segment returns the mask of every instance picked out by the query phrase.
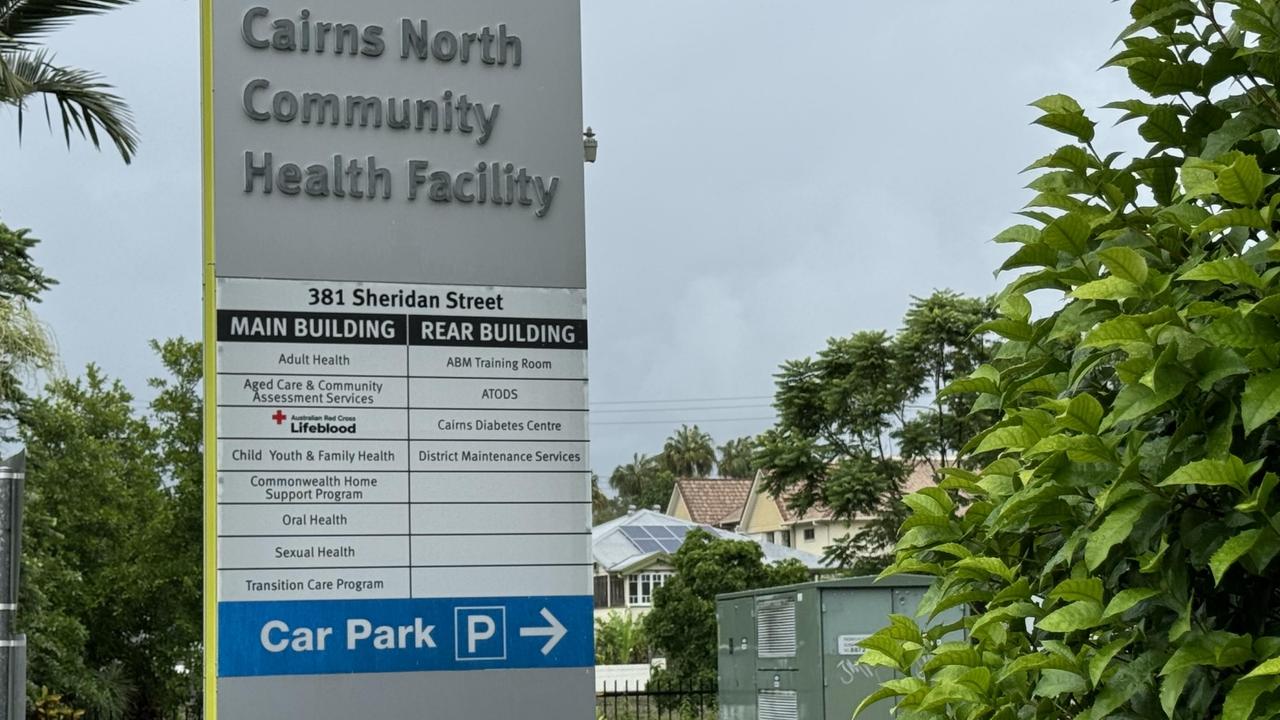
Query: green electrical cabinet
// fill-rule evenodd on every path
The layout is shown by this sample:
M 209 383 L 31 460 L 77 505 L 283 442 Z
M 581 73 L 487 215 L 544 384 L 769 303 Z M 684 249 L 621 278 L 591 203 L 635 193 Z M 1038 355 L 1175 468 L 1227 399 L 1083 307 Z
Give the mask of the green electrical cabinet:
M 890 670 L 856 664 L 863 651 L 856 643 L 887 625 L 890 614 L 914 616 L 931 578 L 907 576 L 876 582 L 874 578 L 848 578 L 724 595 L 717 597 L 719 706 L 719 720 L 849 720 L 859 703 L 895 674 Z M 890 720 L 892 703 L 885 700 L 867 709 L 859 720 Z M 940 615 L 933 623 L 944 624 L 960 620 L 964 610 L 955 609 Z

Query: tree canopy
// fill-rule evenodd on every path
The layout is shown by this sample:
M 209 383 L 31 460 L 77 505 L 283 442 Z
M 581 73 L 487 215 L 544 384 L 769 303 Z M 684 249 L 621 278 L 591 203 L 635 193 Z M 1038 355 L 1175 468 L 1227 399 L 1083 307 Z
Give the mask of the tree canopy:
M 665 443 L 658 460 L 660 467 L 677 478 L 688 477 L 704 477 L 709 476 L 716 462 L 716 455 L 714 443 L 710 435 L 696 426 L 682 425 Z
M 968 415 L 976 395 L 937 396 L 937 389 L 976 368 L 989 358 L 993 349 L 985 334 L 977 331 L 992 315 L 988 302 L 943 291 L 913 302 L 897 335 L 869 330 L 833 340 L 816 357 L 787 362 L 778 373 L 775 405 L 780 416 L 776 426 L 761 436 L 755 460 L 765 472 L 764 487 L 776 496 L 786 498 L 799 514 L 817 506 L 829 509 L 835 519 L 852 523 L 861 518 L 873 518 L 863 528 L 840 539 L 827 550 L 827 558 L 861 573 L 885 568 L 908 508 L 902 502 L 903 486 L 918 463 L 934 470 L 954 462 L 955 453 L 981 426 L 982 418 Z
M 130 162 L 137 150 L 138 136 L 128 107 L 98 73 L 58 64 L 49 50 L 36 47 L 37 41 L 75 19 L 131 4 L 134 0 L 10 0 L 0 3 L 0 103 L 17 108 L 18 134 L 22 134 L 32 98 L 38 96 L 52 102 L 57 111 L 66 144 L 70 146 L 73 132 L 99 146 L 103 135 L 114 145 L 124 161 Z
M 764 564 L 762 547 L 753 542 L 717 539 L 703 530 L 693 530 L 673 559 L 675 574 L 666 584 L 655 592 L 653 610 L 644 618 L 645 635 L 667 662 L 666 668 L 655 676 L 654 681 L 677 687 L 706 687 L 715 685 L 717 668 L 715 598 L 719 594 L 805 582 L 809 576 L 808 570 L 797 561 L 790 560 L 774 565 Z
M 32 259 L 31 250 L 40 242 L 24 229 L 14 230 L 0 222 L 0 438 L 12 431 L 12 425 L 20 403 L 25 396 L 24 385 L 34 377 L 38 371 L 52 369 L 56 363 L 56 348 L 52 335 L 31 309 L 31 305 L 40 301 L 40 295 L 55 284 Z
M 726 478 L 753 478 L 756 470 L 754 455 L 758 446 L 755 438 L 750 436 L 729 440 L 719 448 L 719 458 L 717 462 L 717 471 L 720 476 Z
M 148 720 L 167 716 L 193 699 L 200 666 L 200 406 L 197 394 L 199 346 L 179 340 L 157 346 L 172 377 L 155 381 L 158 392 L 149 417 L 137 413 L 132 394 L 91 365 L 81 379 L 58 379 L 25 403 L 20 435 L 29 453 L 21 596 L 17 624 L 29 636 L 29 688 L 34 700 L 39 687 L 48 687 L 95 718 Z
M 1013 249 L 1002 270 L 1024 270 L 999 296 L 1000 317 L 986 327 L 1006 339 L 997 356 L 945 390 L 946 398 L 978 393 L 977 407 L 998 412 L 995 423 L 966 444 L 973 469 L 948 468 L 943 486 L 906 498 L 911 510 L 892 570 L 936 576 L 921 610 L 926 615 L 968 604 L 967 639 L 943 635 L 957 626 L 922 633 L 915 620 L 901 617 L 868 641 L 865 660 L 903 673 L 871 700 L 898 695 L 902 718 L 1143 718 L 1247 720 L 1280 717 L 1280 451 L 1280 261 L 1276 212 L 1280 204 L 1280 5 L 1272 0 L 1133 1 L 1118 53 L 1105 64 L 1126 71 L 1135 92 L 1106 106 L 1135 125 L 1143 146 L 1134 158 L 1095 149 L 1095 122 L 1074 99 L 1054 94 L 1035 102 L 1038 124 L 1067 136 L 1068 143 L 1032 164 L 1034 196 L 1020 223 L 996 238 Z M 1051 294 L 1054 311 L 1037 315 L 1028 294 Z

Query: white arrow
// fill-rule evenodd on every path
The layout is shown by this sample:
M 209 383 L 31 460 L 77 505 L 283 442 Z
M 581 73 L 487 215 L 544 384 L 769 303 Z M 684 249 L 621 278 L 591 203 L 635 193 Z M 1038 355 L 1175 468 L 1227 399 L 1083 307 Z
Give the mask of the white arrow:
M 540 651 L 544 656 L 549 654 L 563 638 L 567 633 L 566 629 L 548 609 L 542 608 L 541 615 L 550 625 L 546 627 L 521 628 L 519 633 L 521 637 L 548 637 L 547 641 Z

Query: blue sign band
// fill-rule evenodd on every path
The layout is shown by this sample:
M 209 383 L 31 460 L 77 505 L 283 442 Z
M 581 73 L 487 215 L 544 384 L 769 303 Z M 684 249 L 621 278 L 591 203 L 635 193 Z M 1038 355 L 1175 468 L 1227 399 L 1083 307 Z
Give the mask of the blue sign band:
M 592 667 L 594 663 L 592 598 L 588 596 L 563 597 L 256 602 L 220 602 L 219 676 L 225 677 Z

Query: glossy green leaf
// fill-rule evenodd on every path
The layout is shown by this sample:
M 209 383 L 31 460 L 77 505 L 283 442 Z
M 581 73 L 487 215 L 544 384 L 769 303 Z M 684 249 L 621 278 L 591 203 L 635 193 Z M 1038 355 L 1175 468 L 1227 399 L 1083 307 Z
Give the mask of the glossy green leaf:
M 1071 603 L 1053 612 L 1036 622 L 1036 627 L 1049 632 L 1060 633 L 1067 633 L 1090 629 L 1098 625 L 1102 617 L 1102 608 L 1100 604 L 1090 601 L 1080 601 Z
M 986 436 L 978 445 L 976 452 L 982 453 L 1008 449 L 1020 450 L 1035 444 L 1040 439 L 1038 434 L 1030 428 L 1025 426 L 1012 426 L 1010 427 L 998 428 Z
M 1267 473 L 1259 486 L 1250 499 L 1236 506 L 1237 510 L 1250 513 L 1257 512 L 1267 512 L 1269 505 L 1269 501 L 1273 499 L 1273 494 L 1280 483 L 1280 475 L 1273 473 Z M 1280 497 L 1275 497 L 1276 502 L 1280 502 Z
M 959 561 L 953 566 L 957 570 L 969 571 L 976 576 L 989 575 L 1008 582 L 1012 581 L 1014 577 L 1014 571 L 998 558 L 986 557 L 971 557 Z
M 1245 678 L 1255 678 L 1267 676 L 1275 676 L 1280 675 L 1280 657 L 1275 657 L 1267 660 L 1261 663 L 1247 674 Z
M 1265 229 L 1270 225 L 1258 210 L 1247 208 L 1220 212 L 1208 218 L 1195 229 L 1195 234 L 1200 234 L 1225 230 L 1229 228 L 1240 227 L 1259 229 Z
M 1034 335 L 1034 331 L 1028 323 L 1009 318 L 997 318 L 978 327 L 974 332 L 981 333 L 989 332 L 1010 340 L 1030 340 Z
M 1023 172 L 1046 168 L 1058 168 L 1071 170 L 1082 173 L 1097 166 L 1097 161 L 1084 149 L 1076 145 L 1067 145 L 1060 148 L 1053 153 L 1042 158 L 1026 168 Z
M 1119 317 L 1101 324 L 1087 335 L 1082 342 L 1082 346 L 1104 348 L 1119 347 L 1127 349 L 1149 347 L 1152 342 L 1145 329 L 1138 321 L 1130 317 Z
M 1093 281 L 1080 286 L 1071 293 L 1073 297 L 1086 300 L 1122 300 L 1131 298 L 1140 294 L 1139 288 L 1132 283 L 1117 277 L 1107 277 L 1100 280 Z
M 1231 566 L 1252 549 L 1259 539 L 1263 531 L 1259 529 L 1255 529 L 1242 532 L 1228 539 L 1212 556 L 1209 563 L 1215 579 L 1215 584 L 1221 584 L 1222 579 Z
M 1280 369 L 1271 372 L 1250 377 L 1246 384 L 1241 403 L 1241 415 L 1246 433 L 1252 433 L 1274 419 L 1280 412 Z
M 1021 322 L 1029 322 L 1033 309 L 1031 303 L 1024 295 L 1015 294 L 1004 298 L 999 304 L 998 308 L 1001 314 Z
M 1219 347 L 1212 347 L 1202 352 L 1195 360 L 1193 365 L 1199 377 L 1198 383 L 1200 388 L 1206 392 L 1212 389 L 1217 382 L 1227 378 L 1250 373 L 1249 368 L 1238 353 L 1227 348 Z
M 1182 119 L 1172 107 L 1163 105 L 1155 108 L 1150 114 L 1145 122 L 1139 126 L 1139 133 L 1143 138 L 1159 147 L 1175 147 L 1181 144 L 1184 138 Z
M 969 687 L 956 683 L 949 683 L 934 686 L 927 694 L 921 705 L 922 710 L 935 710 L 954 703 L 979 703 L 983 701 L 983 696 Z
M 1091 602 L 1101 606 L 1104 592 L 1102 580 L 1095 578 L 1070 578 L 1059 583 L 1047 596 L 1052 600 L 1064 600 L 1072 602 L 1083 601 Z
M 1245 317 L 1237 311 L 1224 315 L 1197 331 L 1198 335 L 1212 343 L 1232 348 L 1251 349 L 1270 346 L 1280 341 L 1280 329 L 1273 318 L 1268 318 L 1255 314 Z
M 1246 677 L 1236 682 L 1225 698 L 1222 711 L 1222 720 L 1259 720 L 1253 713 L 1259 697 L 1280 688 L 1280 678 L 1272 677 Z
M 1072 671 L 1057 669 L 1046 669 L 1041 672 L 1040 680 L 1033 691 L 1033 695 L 1040 697 L 1055 697 L 1065 694 L 1084 694 L 1087 690 L 1087 683 L 1084 677 L 1077 673 Z
M 1220 173 L 1217 181 L 1220 195 L 1225 199 L 1236 204 L 1247 206 L 1254 206 L 1262 195 L 1266 182 L 1257 161 L 1253 156 L 1245 155 Z
M 1126 501 L 1107 514 L 1099 528 L 1092 533 L 1086 543 L 1085 555 L 1087 568 L 1092 571 L 1101 565 L 1115 546 L 1125 541 L 1133 531 L 1136 522 L 1150 504 L 1151 498 L 1143 497 Z
M 1016 225 L 1003 231 L 994 238 L 994 241 L 1000 243 L 1017 243 L 1026 244 L 1033 243 L 1039 240 L 1041 231 L 1033 226 L 1022 224 L 1024 225 Z
M 857 718 L 864 710 L 878 702 L 885 699 L 910 695 L 926 688 L 927 684 L 920 679 L 908 677 L 889 680 L 881 683 L 880 688 L 862 700 L 854 712 L 852 717 Z
M 1041 98 L 1031 103 L 1031 106 L 1039 109 L 1046 113 L 1083 113 L 1085 109 L 1073 98 L 1064 94 L 1053 94 Z
M 971 377 L 954 381 L 940 392 L 938 396 L 944 398 L 949 396 L 976 393 L 987 393 L 998 394 L 1000 390 L 996 382 L 987 377 Z
M 1113 276 L 1140 286 L 1145 284 L 1149 275 L 1148 265 L 1144 257 L 1136 251 L 1128 247 L 1116 246 L 1099 251 L 1099 256 L 1110 271 Z
M 1161 3 L 1158 8 L 1148 12 L 1144 12 L 1131 24 L 1124 29 L 1117 38 L 1117 42 L 1129 37 L 1135 33 L 1166 21 L 1175 20 L 1195 16 L 1198 11 L 1194 5 L 1186 0 L 1177 0 L 1172 2 Z M 1135 13 L 1139 6 L 1135 4 Z
M 1078 214 L 1066 214 L 1050 223 L 1041 233 L 1041 238 L 1045 244 L 1057 251 L 1066 253 L 1077 257 L 1084 254 L 1091 231 L 1088 221 Z
M 1244 491 L 1247 487 L 1250 474 L 1243 461 L 1233 456 L 1223 460 L 1211 459 L 1190 463 L 1180 468 L 1159 484 L 1163 486 L 1196 485 L 1207 486 L 1222 486 L 1231 487 Z
M 1242 285 L 1253 287 L 1262 287 L 1262 279 L 1258 274 L 1246 261 L 1238 257 L 1230 257 L 1198 265 L 1177 278 L 1181 281 L 1217 281 L 1225 284 Z
M 1104 673 L 1115 657 L 1135 639 L 1131 636 L 1113 641 L 1097 651 L 1090 659 L 1088 663 L 1088 668 L 1090 683 L 1096 686 L 1101 680 Z
M 1258 130 L 1261 124 L 1263 116 L 1256 111 L 1246 111 L 1228 120 L 1216 131 L 1212 133 L 1206 138 L 1203 155 L 1207 160 L 1213 160 L 1233 149 L 1240 142 Z
M 1159 596 L 1162 592 L 1153 588 L 1129 588 L 1118 593 L 1107 605 L 1103 613 L 1103 618 L 1109 618 L 1120 615 L 1136 606 L 1140 603 Z
M 1217 179 L 1217 174 L 1212 167 L 1207 167 L 1195 159 L 1191 159 L 1180 170 L 1180 179 L 1185 193 L 1192 198 L 1196 198 L 1212 196 L 1218 194 Z M 1203 222 L 1203 217 L 1196 224 Z
M 903 498 L 904 502 L 916 512 L 927 515 L 942 517 L 949 517 L 954 507 L 954 503 L 944 491 L 936 487 L 922 489 Z
M 1049 268 L 1056 267 L 1061 253 L 1044 243 L 1037 242 L 1033 244 L 1025 245 L 1012 254 L 1000 268 L 1002 272 L 1014 269 L 1030 267 L 1038 267 Z
M 1191 667 L 1184 667 L 1163 677 L 1160 682 L 1160 697 L 1161 707 L 1169 718 L 1175 717 L 1177 703 L 1183 692 L 1186 684 L 1195 668 Z
M 1065 412 L 1058 418 L 1064 427 L 1081 433 L 1090 434 L 1097 433 L 1105 412 L 1101 403 L 1088 393 L 1075 396 L 1071 399 Z
M 1061 112 L 1046 114 L 1035 120 L 1034 123 L 1073 137 L 1081 142 L 1090 142 L 1094 139 L 1096 124 L 1082 114 L 1076 113 Z

